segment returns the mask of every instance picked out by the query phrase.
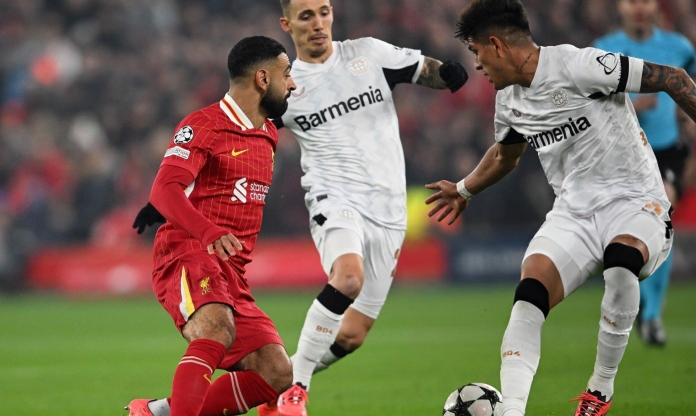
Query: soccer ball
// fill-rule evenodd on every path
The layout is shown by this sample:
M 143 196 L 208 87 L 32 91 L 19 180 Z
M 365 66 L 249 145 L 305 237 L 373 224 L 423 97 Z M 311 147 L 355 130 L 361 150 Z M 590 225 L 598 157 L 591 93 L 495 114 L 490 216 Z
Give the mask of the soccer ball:
M 493 416 L 495 409 L 501 402 L 502 395 L 493 387 L 487 384 L 481 383 L 471 383 L 461 387 L 453 392 L 447 399 L 444 406 L 443 416 Z

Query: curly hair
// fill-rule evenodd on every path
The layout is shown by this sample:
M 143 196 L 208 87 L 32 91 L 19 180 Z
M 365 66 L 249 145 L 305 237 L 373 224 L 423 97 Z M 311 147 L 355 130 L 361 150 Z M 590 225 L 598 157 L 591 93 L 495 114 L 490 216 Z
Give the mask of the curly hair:
M 246 75 L 258 64 L 275 59 L 282 53 L 287 53 L 283 45 L 273 39 L 262 36 L 253 36 L 242 39 L 233 47 L 228 56 L 228 68 L 231 79 Z

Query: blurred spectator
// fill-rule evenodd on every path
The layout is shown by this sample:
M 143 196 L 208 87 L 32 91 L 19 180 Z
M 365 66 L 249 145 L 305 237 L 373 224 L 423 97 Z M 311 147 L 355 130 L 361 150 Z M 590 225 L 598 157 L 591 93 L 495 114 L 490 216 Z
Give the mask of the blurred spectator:
M 280 8 L 278 0 L 26 0 L 0 3 L 0 133 L 0 286 L 18 284 L 25 256 L 42 246 L 95 240 L 110 243 L 132 239 L 119 230 L 148 198 L 149 190 L 175 124 L 189 112 L 218 100 L 229 87 L 225 59 L 231 46 L 245 36 L 261 34 L 280 40 L 292 52 L 291 40 L 279 27 Z M 473 70 L 473 56 L 452 37 L 456 17 L 468 2 L 461 0 L 367 0 L 335 1 L 335 39 L 373 36 L 391 43 L 423 50 L 427 55 L 463 61 L 472 75 L 468 85 L 455 95 L 444 92 L 436 94 L 417 87 L 402 86 L 396 89 L 395 99 L 400 118 L 409 185 L 416 186 L 441 178 L 458 179 L 474 168 L 476 162 L 491 143 L 495 90 Z M 482 197 L 468 213 L 469 223 L 484 227 L 501 224 L 508 226 L 537 226 L 553 201 L 549 186 L 545 186 L 539 164 L 531 150 L 516 173 L 504 181 L 503 188 Z M 573 43 L 581 47 L 620 24 L 611 0 L 525 0 L 535 38 L 543 45 Z M 283 134 L 276 157 L 276 174 L 267 203 L 264 234 L 306 234 L 307 219 L 300 182 L 299 148 L 289 134 Z M 682 32 L 696 42 L 696 8 L 691 0 L 663 0 L 664 25 Z

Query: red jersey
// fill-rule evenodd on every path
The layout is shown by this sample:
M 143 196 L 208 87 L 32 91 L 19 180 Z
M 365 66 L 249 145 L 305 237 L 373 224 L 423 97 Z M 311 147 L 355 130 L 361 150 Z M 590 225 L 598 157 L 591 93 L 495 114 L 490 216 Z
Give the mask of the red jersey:
M 269 120 L 259 129 L 255 129 L 228 93 L 221 101 L 193 113 L 184 118 L 175 129 L 175 134 L 166 152 L 160 169 L 168 165 L 185 169 L 193 175 L 194 179 L 184 191 L 193 207 L 211 222 L 210 227 L 224 232 L 213 233 L 212 241 L 201 241 L 186 231 L 185 227 L 169 221 L 159 228 L 155 238 L 154 261 L 156 269 L 185 252 L 196 250 L 207 250 L 207 245 L 227 232 L 233 234 L 243 245 L 244 250 L 229 258 L 229 262 L 243 275 L 246 264 L 252 260 L 251 254 L 261 227 L 265 198 L 272 180 L 274 156 L 278 138 L 276 126 Z

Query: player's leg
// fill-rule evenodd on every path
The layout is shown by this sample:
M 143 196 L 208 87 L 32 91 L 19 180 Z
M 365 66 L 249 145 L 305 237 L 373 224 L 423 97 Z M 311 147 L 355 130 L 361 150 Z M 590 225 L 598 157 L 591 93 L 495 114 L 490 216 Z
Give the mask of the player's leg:
M 541 342 L 541 330 L 550 309 L 564 299 L 564 289 L 559 272 L 551 259 L 543 254 L 532 254 L 524 260 L 522 267 L 522 278 L 515 292 L 514 302 L 509 322 L 504 335 L 501 350 L 502 361 L 501 368 L 501 389 L 504 399 L 499 416 L 516 416 L 524 414 L 532 382 L 540 360 Z
M 234 320 L 231 307 L 225 304 L 215 303 L 210 303 L 202 306 L 192 314 L 188 321 L 184 326 L 182 332 L 189 345 L 174 374 L 171 401 L 171 416 L 198 416 L 202 407 L 212 381 L 212 374 L 222 360 L 227 350 L 233 343 L 235 336 Z
M 367 336 L 386 301 L 394 276 L 399 255 L 405 234 L 403 230 L 390 229 L 377 226 L 371 223 L 365 223 L 365 230 L 366 239 L 364 264 L 365 278 L 362 290 L 352 305 L 346 312 L 338 334 L 335 341 L 322 357 L 315 368 L 315 372 L 321 371 L 363 345 Z
M 601 315 L 596 361 L 593 373 L 588 383 L 587 390 L 604 403 L 610 402 L 614 394 L 614 380 L 627 345 L 632 325 L 638 312 L 640 295 L 639 290 L 639 280 L 649 276 L 665 259 L 671 250 L 672 238 L 671 228 L 665 220 L 667 216 L 663 208 L 657 207 L 652 203 L 635 207 L 633 202 L 620 201 L 602 209 L 598 215 L 598 229 L 605 230 L 603 240 L 605 245 L 603 257 L 605 292 L 601 306 Z M 582 414 L 581 403 L 577 410 Z M 646 211 L 646 207 L 651 207 L 652 212 Z
M 641 303 L 638 329 L 643 341 L 653 345 L 664 345 L 666 341 L 666 335 L 662 323 L 661 316 L 671 273 L 672 256 L 670 255 L 663 264 L 647 279 L 640 282 L 640 295 Z M 688 148 L 680 145 L 676 145 L 667 149 L 656 151 L 655 154 L 662 177 L 666 193 L 672 208 L 676 210 L 678 202 L 683 191 L 683 177 L 687 159 L 689 154 Z
M 322 371 L 353 352 L 363 344 L 368 333 L 376 320 L 359 312 L 352 308 L 348 308 L 345 314 L 335 341 L 320 359 L 314 369 L 314 373 Z
M 651 276 L 640 283 L 641 311 L 640 309 L 641 324 L 639 327 L 640 335 L 644 342 L 653 345 L 664 345 L 666 342 L 666 336 L 661 319 L 661 315 L 664 301 L 670 277 L 672 261 L 672 252 L 665 261 Z
M 539 365 L 541 346 L 541 329 L 550 310 L 572 293 L 590 277 L 600 264 L 601 248 L 599 237 L 593 234 L 594 225 L 591 219 L 579 219 L 563 211 L 555 210 L 547 214 L 547 221 L 531 241 L 522 264 L 521 280 L 515 292 L 513 307 L 509 323 L 505 332 L 501 348 L 501 392 L 503 396 L 503 402 L 496 414 L 500 416 L 524 416 L 533 378 Z
M 364 280 L 363 259 L 363 245 L 361 236 L 355 230 L 343 228 L 333 228 L 323 232 L 322 244 L 318 244 L 324 268 L 329 271 L 329 282 L 313 302 L 307 313 L 298 344 L 297 351 L 292 357 L 293 365 L 293 383 L 302 385 L 305 389 L 309 388 L 314 369 L 321 358 L 333 343 L 339 331 L 344 314 L 353 301 L 360 293 Z
M 593 374 L 590 379 L 586 391 L 607 404 L 611 401 L 614 391 L 614 380 L 627 345 L 631 329 L 639 307 L 639 273 L 649 256 L 647 247 L 643 242 L 629 235 L 619 235 L 611 240 L 604 252 L 604 269 L 605 291 L 601 305 L 601 315 L 596 361 Z
M 206 292 L 202 296 L 219 296 L 218 292 L 225 289 L 234 305 L 235 338 L 232 344 L 226 351 L 224 356 L 217 368 L 231 372 L 216 378 L 210 386 L 199 416 L 209 416 L 241 414 L 260 404 L 276 400 L 280 392 L 284 391 L 292 382 L 292 369 L 290 360 L 274 325 L 270 319 L 255 303 L 246 285 L 228 264 L 224 263 L 220 265 L 225 275 L 229 277 L 224 286 L 217 282 L 206 285 L 204 289 L 199 285 L 198 293 Z M 169 416 L 169 405 L 171 398 L 147 402 L 150 413 L 144 413 L 142 416 Z M 137 413 L 131 413 L 132 416 L 141 416 Z
M 199 416 L 239 415 L 247 413 L 250 409 L 275 400 L 279 394 L 290 387 L 292 379 L 292 365 L 284 347 L 279 344 L 267 344 L 247 355 L 232 367 L 229 372 L 217 378 L 211 386 Z
M 333 343 L 339 331 L 345 312 L 359 293 L 364 277 L 361 256 L 354 253 L 348 253 L 338 257 L 333 263 L 329 282 L 313 302 L 307 314 L 301 333 L 296 352 L 293 357 L 293 383 L 299 383 L 308 390 L 314 369 L 321 358 Z M 327 232 L 327 246 L 342 240 L 341 235 L 354 233 L 350 230 L 337 229 Z
M 153 273 L 153 286 L 159 301 L 173 318 L 176 324 L 189 344 L 186 352 L 176 368 L 173 379 L 171 402 L 171 416 L 198 416 L 209 388 L 213 372 L 218 366 L 235 338 L 236 330 L 232 309 L 234 302 L 229 295 L 227 284 L 219 259 L 202 250 L 183 254 L 163 268 Z

